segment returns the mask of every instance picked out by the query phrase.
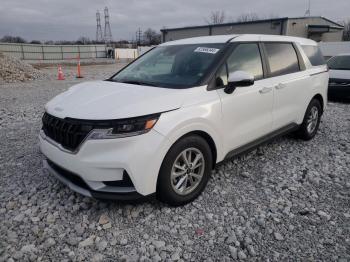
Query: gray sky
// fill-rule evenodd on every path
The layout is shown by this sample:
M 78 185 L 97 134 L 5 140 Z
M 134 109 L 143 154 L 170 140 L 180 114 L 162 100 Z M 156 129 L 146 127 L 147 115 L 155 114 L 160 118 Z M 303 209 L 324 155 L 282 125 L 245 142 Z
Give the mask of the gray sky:
M 140 27 L 144 30 L 150 27 L 158 30 L 165 26 L 169 28 L 174 27 L 205 24 L 205 20 L 213 10 L 225 10 L 226 15 L 229 20 L 237 18 L 239 14 L 253 12 L 263 17 L 267 17 L 271 15 L 282 17 L 288 16 L 292 17 L 303 16 L 307 7 L 308 0 L 187 0 L 97 0 L 1 0 L 0 7 L 0 38 L 6 34 L 22 36 L 27 40 L 74 40 L 83 35 L 95 40 L 96 23 L 95 18 L 96 10 L 100 10 L 102 17 L 104 7 L 108 6 L 110 14 L 110 20 L 113 38 L 115 40 L 125 39 L 130 40 L 134 38 L 136 30 Z M 311 0 L 311 15 L 320 15 L 338 21 L 350 19 L 350 0 Z M 103 30 L 104 22 L 103 16 L 101 20 Z

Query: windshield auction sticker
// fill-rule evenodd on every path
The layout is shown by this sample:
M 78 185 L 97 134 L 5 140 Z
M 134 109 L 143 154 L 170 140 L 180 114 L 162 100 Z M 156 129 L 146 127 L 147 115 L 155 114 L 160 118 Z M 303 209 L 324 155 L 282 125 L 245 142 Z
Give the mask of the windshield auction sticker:
M 193 51 L 195 52 L 199 52 L 212 54 L 216 54 L 220 49 L 212 48 L 202 47 L 198 47 Z

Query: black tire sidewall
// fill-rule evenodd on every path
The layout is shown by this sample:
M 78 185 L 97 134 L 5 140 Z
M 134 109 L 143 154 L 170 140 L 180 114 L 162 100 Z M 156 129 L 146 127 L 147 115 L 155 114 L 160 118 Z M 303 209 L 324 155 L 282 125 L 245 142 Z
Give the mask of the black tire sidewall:
M 309 140 L 313 138 L 316 134 L 318 130 L 320 122 L 322 111 L 321 105 L 319 101 L 315 99 L 313 99 L 308 106 L 308 107 L 305 114 L 302 125 L 300 126 L 299 133 L 300 138 L 304 139 L 305 140 Z M 313 107 L 317 107 L 318 111 L 318 119 L 317 124 L 313 132 L 311 133 L 308 132 L 307 127 L 307 120 L 311 110 Z
M 209 146 L 207 142 L 201 137 L 197 135 L 189 135 L 191 136 L 186 136 L 177 141 L 170 149 L 166 155 L 161 166 L 158 178 L 157 185 L 157 198 L 163 202 L 173 206 L 183 205 L 197 198 L 204 189 L 209 179 L 212 166 L 212 154 Z M 186 149 L 192 147 L 198 149 L 203 155 L 205 162 L 205 167 L 202 180 L 195 190 L 189 194 L 184 196 L 177 194 L 174 190 L 171 185 L 171 170 L 174 162 L 177 157 L 180 153 Z

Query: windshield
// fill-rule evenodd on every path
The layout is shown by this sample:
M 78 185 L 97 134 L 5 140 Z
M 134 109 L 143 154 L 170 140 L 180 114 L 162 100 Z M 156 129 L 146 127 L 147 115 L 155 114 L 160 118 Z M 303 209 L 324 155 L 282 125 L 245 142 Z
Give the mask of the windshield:
M 332 58 L 328 61 L 328 65 L 329 69 L 338 70 L 350 70 L 350 56 L 337 56 Z
M 224 44 L 192 44 L 190 45 L 179 45 L 159 46 L 144 55 L 119 72 L 110 80 L 112 81 L 135 84 L 174 88 L 184 88 L 193 86 L 197 84 L 207 72 L 214 60 L 219 54 L 224 45 Z

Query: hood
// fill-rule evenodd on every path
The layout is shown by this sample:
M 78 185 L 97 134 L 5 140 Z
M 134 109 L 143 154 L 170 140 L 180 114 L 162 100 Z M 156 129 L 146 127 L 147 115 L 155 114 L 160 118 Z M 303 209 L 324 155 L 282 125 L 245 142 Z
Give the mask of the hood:
M 334 70 L 330 69 L 329 72 L 330 78 L 333 79 L 349 79 L 350 81 L 350 70 Z
M 60 118 L 70 117 L 71 118 L 95 120 L 114 119 L 119 119 L 146 115 L 176 109 L 181 107 L 187 89 L 173 89 L 129 84 L 105 81 L 92 81 L 78 84 L 72 87 L 67 91 L 57 96 L 47 103 L 45 110 L 50 114 Z

